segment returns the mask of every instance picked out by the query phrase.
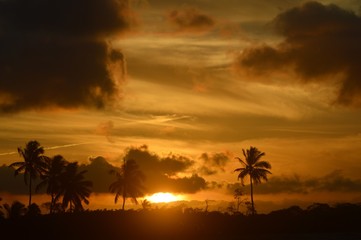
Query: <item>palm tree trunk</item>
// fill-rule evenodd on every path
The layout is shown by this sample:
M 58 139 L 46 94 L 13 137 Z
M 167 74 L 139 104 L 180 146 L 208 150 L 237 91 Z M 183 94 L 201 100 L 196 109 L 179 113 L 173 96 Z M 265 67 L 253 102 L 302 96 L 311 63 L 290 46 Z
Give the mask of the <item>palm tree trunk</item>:
M 124 193 L 123 198 L 122 209 L 124 212 L 126 198 Z
M 54 204 L 54 200 L 55 198 L 54 193 L 51 193 L 51 199 L 50 210 L 50 214 L 54 213 L 53 212 Z
M 251 191 L 251 197 L 252 211 L 252 215 L 256 214 L 255 213 L 254 203 L 253 196 L 253 184 L 252 177 L 250 177 L 250 181 Z
M 31 174 L 29 174 L 29 207 L 31 205 L 32 191 L 32 181 Z

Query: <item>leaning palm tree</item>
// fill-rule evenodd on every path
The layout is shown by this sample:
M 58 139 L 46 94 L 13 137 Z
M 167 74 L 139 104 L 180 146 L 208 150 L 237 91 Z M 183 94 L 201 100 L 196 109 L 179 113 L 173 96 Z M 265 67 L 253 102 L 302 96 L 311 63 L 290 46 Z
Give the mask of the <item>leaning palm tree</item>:
M 50 158 L 46 159 L 47 169 L 46 173 L 41 176 L 42 181 L 37 185 L 36 190 L 37 191 L 42 188 L 46 186 L 46 193 L 50 195 L 51 196 L 50 209 L 50 214 L 52 214 L 56 203 L 55 199 L 56 195 L 59 191 L 61 182 L 61 177 L 65 170 L 65 168 L 68 163 L 61 155 L 57 155 L 52 158 Z
M 78 166 L 77 162 L 73 162 L 75 163 L 70 163 L 66 165 L 65 170 L 61 175 L 59 188 L 54 200 L 55 202 L 62 197 L 62 206 L 65 210 L 69 205 L 69 211 L 71 212 L 76 211 L 83 210 L 82 202 L 89 205 L 89 201 L 88 199 L 91 193 L 92 182 L 84 179 L 84 175 L 87 171 L 78 172 Z
M 269 162 L 260 160 L 265 154 L 264 152 L 260 152 L 256 147 L 251 147 L 246 150 L 242 149 L 244 157 L 245 157 L 245 161 L 238 157 L 235 157 L 245 166 L 240 168 L 235 169 L 234 171 L 239 172 L 238 179 L 241 179 L 242 185 L 244 185 L 244 179 L 248 174 L 250 178 L 251 196 L 252 214 L 255 214 L 254 202 L 253 197 L 253 182 L 256 184 L 261 183 L 262 179 L 263 180 L 267 181 L 267 175 L 272 173 L 267 169 L 271 169 L 271 165 Z
M 130 160 L 124 161 L 124 163 L 120 170 L 120 171 L 111 170 L 110 173 L 116 175 L 116 181 L 112 183 L 109 187 L 110 192 L 115 194 L 115 202 L 116 204 L 120 196 L 122 196 L 123 200 L 122 206 L 122 210 L 124 210 L 126 198 L 131 198 L 137 205 L 137 197 L 141 197 L 144 195 L 142 191 L 144 188 L 143 184 L 145 177 L 143 173 L 139 168 L 135 160 L 131 159 Z
M 20 173 L 24 173 L 24 180 L 26 185 L 29 185 L 29 206 L 31 205 L 32 191 L 32 181 L 38 177 L 46 172 L 46 165 L 45 161 L 46 157 L 44 155 L 44 148 L 36 141 L 29 141 L 24 148 L 19 147 L 18 150 L 19 155 L 25 160 L 21 162 L 16 162 L 12 163 L 9 167 L 18 167 L 15 171 L 15 177 Z

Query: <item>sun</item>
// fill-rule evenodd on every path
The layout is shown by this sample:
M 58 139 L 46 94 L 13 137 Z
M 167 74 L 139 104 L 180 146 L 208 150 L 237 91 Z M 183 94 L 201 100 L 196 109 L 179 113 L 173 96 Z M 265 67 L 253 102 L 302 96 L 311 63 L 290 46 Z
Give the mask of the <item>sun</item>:
M 181 200 L 181 197 L 168 192 L 164 193 L 165 192 L 157 192 L 159 193 L 154 193 L 154 194 L 146 198 L 151 202 L 156 203 L 167 203 Z

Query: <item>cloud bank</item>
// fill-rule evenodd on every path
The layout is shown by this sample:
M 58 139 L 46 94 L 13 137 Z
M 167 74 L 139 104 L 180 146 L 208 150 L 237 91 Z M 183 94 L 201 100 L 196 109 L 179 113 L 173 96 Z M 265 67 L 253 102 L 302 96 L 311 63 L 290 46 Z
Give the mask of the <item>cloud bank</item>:
M 335 83 L 332 81 L 337 81 L 339 88 L 335 101 L 339 104 L 344 105 L 348 105 L 361 106 L 361 57 L 360 59 L 361 51 L 360 45 L 361 39 L 361 17 L 350 11 L 341 8 L 334 4 L 326 5 L 316 2 L 307 2 L 301 6 L 290 9 L 281 13 L 274 19 L 272 23 L 277 33 L 284 37 L 284 40 L 276 46 L 263 45 L 246 48 L 237 58 L 235 62 L 236 69 L 240 72 L 269 79 L 269 73 L 286 73 L 292 71 L 302 83 L 316 82 Z
M 134 21 L 126 0 L 95 0 L 91 1 L 83 0 L 43 1 L 14 0 L 0 2 L 0 112 L 14 112 L 32 109 L 40 109 L 56 107 L 65 108 L 91 107 L 102 108 L 117 98 L 119 94 L 119 89 L 125 69 L 124 65 L 125 61 L 122 53 L 112 48 L 109 40 L 130 29 Z
M 144 145 L 138 148 L 135 147 L 129 148 L 125 156 L 125 159 L 134 159 L 140 167 L 140 168 L 144 173 L 146 177 L 145 185 L 146 187 L 147 193 L 151 194 L 157 192 L 191 193 L 194 193 L 206 188 L 207 186 L 206 180 L 196 174 L 187 174 L 186 172 L 190 170 L 194 163 L 194 161 L 186 157 L 177 155 L 170 155 L 165 157 L 161 157 L 149 151 L 147 146 Z
M 270 178 L 268 182 L 260 184 L 256 186 L 256 194 L 277 194 L 281 193 L 300 194 L 305 194 L 317 192 L 350 192 L 361 193 L 361 179 L 351 179 L 344 176 L 340 170 L 336 170 L 324 176 L 318 177 L 307 178 L 303 179 L 296 175 L 291 177 L 287 176 L 277 176 Z M 232 194 L 236 188 L 242 187 L 240 183 L 233 184 L 229 184 L 226 186 L 228 191 Z

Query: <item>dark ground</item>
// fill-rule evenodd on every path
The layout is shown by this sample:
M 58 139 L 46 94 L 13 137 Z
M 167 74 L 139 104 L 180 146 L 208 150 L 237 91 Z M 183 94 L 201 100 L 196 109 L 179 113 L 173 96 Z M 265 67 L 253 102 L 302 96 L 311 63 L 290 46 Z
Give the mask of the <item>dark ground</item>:
M 169 239 L 173 240 L 182 239 L 205 239 L 209 240 L 214 239 L 275 240 L 283 239 L 292 240 L 361 240 L 361 204 L 341 204 L 335 207 L 330 207 L 324 204 L 314 204 L 305 210 L 295 207 L 272 212 L 266 215 L 245 216 L 240 214 L 229 214 L 217 212 L 202 212 L 189 209 L 185 211 L 181 209 L 164 209 L 133 211 L 89 211 L 74 213 L 66 213 L 50 215 L 26 216 L 15 219 L 0 219 L 0 239 L 96 239 L 100 240 L 111 239 Z

